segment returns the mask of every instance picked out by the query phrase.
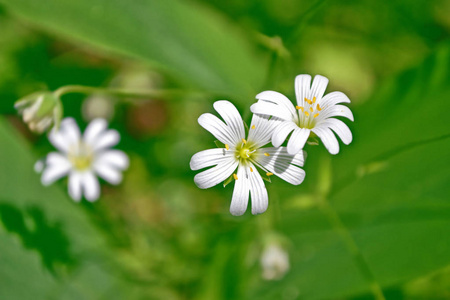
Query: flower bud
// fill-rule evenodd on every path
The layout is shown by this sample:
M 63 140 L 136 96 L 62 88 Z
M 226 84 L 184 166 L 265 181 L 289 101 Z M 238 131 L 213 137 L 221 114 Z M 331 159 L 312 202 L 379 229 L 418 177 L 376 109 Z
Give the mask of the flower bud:
M 62 115 L 62 106 L 60 100 L 51 92 L 41 91 L 29 95 L 19 100 L 15 103 L 15 107 L 22 116 L 25 123 L 27 123 L 30 129 L 35 132 L 42 133 L 53 125 L 58 128 Z

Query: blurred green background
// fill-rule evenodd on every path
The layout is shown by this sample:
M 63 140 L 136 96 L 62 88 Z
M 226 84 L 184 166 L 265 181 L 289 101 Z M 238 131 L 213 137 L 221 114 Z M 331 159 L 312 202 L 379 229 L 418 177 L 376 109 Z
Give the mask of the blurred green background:
M 450 299 L 450 117 L 450 1 L 440 0 L 347 1 L 259 0 L 238 1 L 78 0 L 0 0 L 0 299 L 373 299 L 369 282 L 361 272 L 341 236 L 316 204 L 327 198 L 350 233 L 376 282 L 382 287 L 386 299 Z M 195 152 L 214 147 L 214 138 L 196 123 L 203 112 L 213 112 L 212 103 L 222 98 L 233 102 L 249 122 L 249 107 L 257 93 L 267 89 L 279 91 L 294 99 L 294 77 L 300 73 L 321 74 L 331 79 L 327 92 L 338 90 L 349 95 L 356 122 L 349 124 L 355 140 L 333 157 L 322 147 L 307 146 L 306 179 L 301 186 L 292 186 L 275 177 L 268 186 L 270 207 L 263 215 L 234 217 L 228 213 L 233 186 L 199 190 L 195 185 L 188 161 Z M 65 115 L 75 117 L 83 129 L 91 118 L 106 117 L 123 136 L 118 148 L 128 152 L 132 163 L 119 187 L 103 185 L 99 202 L 75 204 L 67 195 L 65 179 L 45 189 L 32 169 L 34 162 L 53 149 L 45 135 L 31 134 L 16 114 L 12 104 L 22 96 L 43 89 L 53 90 L 66 84 L 143 89 L 176 89 L 187 93 L 159 99 L 126 99 L 72 94 L 63 97 Z M 277 280 L 264 279 L 260 259 L 265 248 L 276 243 L 288 253 L 290 269 Z

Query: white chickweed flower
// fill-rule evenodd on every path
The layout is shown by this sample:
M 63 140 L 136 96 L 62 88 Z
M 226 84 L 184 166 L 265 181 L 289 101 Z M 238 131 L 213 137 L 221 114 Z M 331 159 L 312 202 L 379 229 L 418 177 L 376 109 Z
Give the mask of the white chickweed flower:
M 22 116 L 24 122 L 28 124 L 29 128 L 33 131 L 41 133 L 48 129 L 50 126 L 54 125 L 58 126 L 62 115 L 62 106 L 60 100 L 51 92 L 36 92 L 17 101 L 14 106 Z
M 299 166 L 304 166 L 304 156 L 303 152 L 293 155 L 289 155 L 284 147 L 277 148 L 271 147 L 261 148 L 269 143 L 276 121 L 263 116 L 253 116 L 247 139 L 245 139 L 245 130 L 243 121 L 236 107 L 228 101 L 222 101 L 214 102 L 214 107 L 223 119 L 225 123 L 217 117 L 209 113 L 201 115 L 198 120 L 199 124 L 216 137 L 226 147 L 206 150 L 196 153 L 190 161 L 191 170 L 197 170 L 213 166 L 215 166 L 196 175 L 194 180 L 198 187 L 204 189 L 212 187 L 224 181 L 232 175 L 235 181 L 235 185 L 230 208 L 231 214 L 236 216 L 244 214 L 247 208 L 250 193 L 252 204 L 252 214 L 257 214 L 265 212 L 268 206 L 268 195 L 262 177 L 257 168 L 262 169 L 267 176 L 275 175 L 292 184 L 297 185 L 304 181 L 305 173 Z
M 269 244 L 264 250 L 261 256 L 260 261 L 262 269 L 262 277 L 267 280 L 278 280 L 284 277 L 284 276 L 290 267 L 288 254 L 283 248 L 276 244 Z
M 331 154 L 337 154 L 339 151 L 339 144 L 334 132 L 340 137 L 344 144 L 348 145 L 352 140 L 352 133 L 346 124 L 340 120 L 332 117 L 345 117 L 353 121 L 353 115 L 350 109 L 343 105 L 337 105 L 340 103 L 350 103 L 349 98 L 341 92 L 333 92 L 323 96 L 328 83 L 328 78 L 318 75 L 315 77 L 311 86 L 311 75 L 298 75 L 295 80 L 295 89 L 297 101 L 297 106 L 294 106 L 288 98 L 280 93 L 272 91 L 266 91 L 259 94 L 256 97 L 259 101 L 251 106 L 251 111 L 256 114 L 268 115 L 282 119 L 285 121 L 278 125 L 272 136 L 272 142 L 275 147 L 279 147 L 286 139 L 292 131 L 292 134 L 288 141 L 287 148 L 288 153 L 293 154 L 298 153 L 304 146 L 308 138 L 312 132 L 320 138 L 327 149 Z
M 66 118 L 61 123 L 59 131 L 53 130 L 49 135 L 49 140 L 60 152 L 50 152 L 45 159 L 45 168 L 43 171 L 41 179 L 43 185 L 48 185 L 62 177 L 68 175 L 68 191 L 71 198 L 76 201 L 80 201 L 83 194 L 88 201 L 94 201 L 98 199 L 100 195 L 100 187 L 97 175 L 112 184 L 119 184 L 122 179 L 121 171 L 125 170 L 129 164 L 128 156 L 122 151 L 108 149 L 119 142 L 120 136 L 118 132 L 114 130 L 108 130 L 106 121 L 102 119 L 95 119 L 88 126 L 82 136 L 74 119 L 70 118 Z

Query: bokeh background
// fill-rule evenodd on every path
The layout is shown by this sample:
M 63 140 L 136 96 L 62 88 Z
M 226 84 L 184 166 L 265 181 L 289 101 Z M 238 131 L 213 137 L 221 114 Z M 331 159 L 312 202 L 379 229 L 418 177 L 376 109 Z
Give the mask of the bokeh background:
M 440 0 L 345 1 L 317 0 L 178 1 L 138 0 L 0 0 L 0 299 L 373 299 L 367 274 L 363 274 L 343 238 L 342 229 L 336 228 L 318 204 L 326 200 L 337 214 L 387 299 L 450 299 L 450 16 L 450 1 Z M 188 161 L 195 152 L 215 146 L 213 137 L 196 123 L 200 114 L 213 111 L 213 101 L 226 98 L 235 104 L 248 122 L 251 117 L 249 109 L 257 93 L 267 89 L 279 91 L 294 99 L 294 77 L 300 73 L 321 74 L 331 79 L 327 92 L 338 90 L 349 95 L 356 122 L 349 124 L 355 140 L 333 157 L 321 146 L 307 146 L 306 179 L 301 186 L 292 186 L 275 177 L 268 186 L 270 208 L 263 215 L 234 217 L 228 213 L 233 186 L 199 190 L 195 185 Z M 67 196 L 65 179 L 47 188 L 40 185 L 39 175 L 33 171 L 34 162 L 53 149 L 45 136 L 31 133 L 16 114 L 12 103 L 27 94 L 44 89 L 54 90 L 68 84 L 147 90 L 174 89 L 179 93 L 150 99 L 123 98 L 72 94 L 63 97 L 65 115 L 74 117 L 83 129 L 95 116 L 109 119 L 112 128 L 119 130 L 123 139 L 117 148 L 127 151 L 132 163 L 121 185 L 114 187 L 104 184 L 100 201 L 75 203 Z M 275 256 L 275 276 L 266 276 L 260 259 L 269 245 L 276 245 L 289 256 L 289 270 Z

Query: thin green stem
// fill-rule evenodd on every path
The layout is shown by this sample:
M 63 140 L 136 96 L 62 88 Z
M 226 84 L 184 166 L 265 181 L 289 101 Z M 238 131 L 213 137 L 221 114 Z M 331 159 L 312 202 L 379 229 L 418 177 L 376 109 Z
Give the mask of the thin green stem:
M 358 268 L 369 284 L 371 291 L 373 295 L 375 300 L 385 300 L 384 295 L 380 286 L 376 280 L 369 266 L 352 236 L 346 227 L 337 213 L 329 203 L 324 196 L 320 198 L 322 198 L 319 203 L 319 208 L 327 217 L 334 230 L 340 235 Z
M 55 96 L 60 97 L 63 95 L 71 93 L 92 94 L 102 94 L 121 97 L 140 98 L 162 98 L 183 95 L 190 92 L 187 91 L 179 90 L 151 90 L 139 91 L 127 89 L 107 88 L 101 88 L 88 86 L 76 85 L 69 85 L 58 88 L 54 93 Z

